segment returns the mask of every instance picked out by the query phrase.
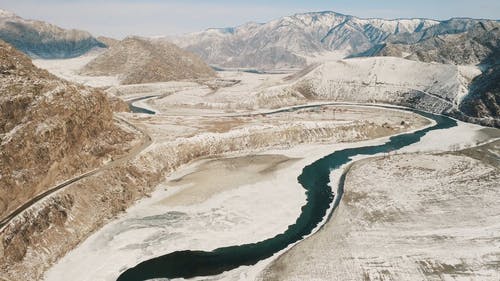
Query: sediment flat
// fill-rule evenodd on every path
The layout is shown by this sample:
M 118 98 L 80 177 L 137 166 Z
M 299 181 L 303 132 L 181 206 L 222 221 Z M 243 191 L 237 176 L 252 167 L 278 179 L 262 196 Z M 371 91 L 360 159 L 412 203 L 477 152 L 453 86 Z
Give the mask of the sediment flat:
M 246 156 L 212 159 L 199 162 L 188 174 L 176 177 L 176 174 L 170 176 L 171 180 L 168 183 L 168 188 L 180 187 L 178 192 L 160 201 L 159 204 L 164 204 L 168 206 L 192 205 L 204 202 L 216 194 L 243 186 L 248 185 L 267 180 L 272 179 L 275 171 L 288 166 L 292 163 L 298 160 L 287 157 L 283 155 L 250 155 Z
M 498 204 L 500 200 L 500 171 L 499 164 L 500 140 L 483 146 L 455 152 L 426 154 L 422 153 L 387 156 L 360 161 L 353 166 L 347 175 L 344 187 L 344 196 L 332 217 L 321 231 L 297 245 L 281 256 L 267 268 L 261 276 L 263 280 L 498 280 L 500 276 L 500 208 Z

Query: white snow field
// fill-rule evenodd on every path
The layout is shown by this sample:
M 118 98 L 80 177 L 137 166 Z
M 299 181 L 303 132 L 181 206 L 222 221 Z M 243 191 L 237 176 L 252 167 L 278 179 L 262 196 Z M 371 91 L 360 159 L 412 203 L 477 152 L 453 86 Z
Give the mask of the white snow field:
M 79 74 L 80 69 L 95 58 L 106 49 L 96 49 L 82 56 L 74 58 L 68 59 L 34 59 L 33 64 L 38 67 L 47 70 L 53 74 L 63 79 L 93 87 L 107 87 L 120 84 L 117 76 L 87 76 Z

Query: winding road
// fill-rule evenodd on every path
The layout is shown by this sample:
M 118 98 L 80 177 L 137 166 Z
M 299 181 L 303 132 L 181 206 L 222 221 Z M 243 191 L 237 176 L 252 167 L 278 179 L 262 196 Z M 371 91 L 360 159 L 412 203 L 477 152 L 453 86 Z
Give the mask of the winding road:
M 37 203 L 58 191 L 74 183 L 108 169 L 116 166 L 136 156 L 152 144 L 152 138 L 142 129 L 134 125 L 122 118 L 114 116 L 117 120 L 124 123 L 140 132 L 143 136 L 141 142 L 130 150 L 128 154 L 117 159 L 113 160 L 102 166 L 93 170 L 74 177 L 67 180 L 54 186 L 33 198 L 22 205 L 0 220 L 0 231 L 2 231 L 12 220 Z

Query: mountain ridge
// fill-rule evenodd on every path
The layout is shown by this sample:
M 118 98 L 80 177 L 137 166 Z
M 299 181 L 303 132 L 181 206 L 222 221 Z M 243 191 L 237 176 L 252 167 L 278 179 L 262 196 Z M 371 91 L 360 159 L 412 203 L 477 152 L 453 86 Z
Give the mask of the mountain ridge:
M 92 49 L 97 48 L 104 48 L 107 46 L 95 38 L 89 32 L 75 29 L 65 29 L 43 21 L 26 19 L 23 18 L 10 11 L 0 9 L 0 38 L 23 52 L 33 58 L 40 58 L 49 59 L 77 57 L 86 53 Z
M 286 68 L 300 68 L 307 64 L 306 57 L 311 54 L 339 50 L 346 50 L 350 53 L 355 53 L 368 49 L 377 43 L 381 42 L 393 33 L 412 32 L 440 23 L 438 21 L 427 19 L 365 19 L 330 11 L 323 11 L 319 12 L 300 13 L 272 20 L 266 23 L 259 23 L 249 22 L 236 27 L 213 28 L 180 36 L 168 38 L 174 43 L 199 55 L 210 64 L 222 67 L 243 67 L 268 69 L 281 67 Z M 268 64 L 257 63 L 252 59 L 257 56 L 265 58 L 269 50 L 275 50 L 278 60 Z
M 327 52 L 344 51 L 346 56 L 361 54 L 382 43 L 389 42 L 396 42 L 409 43 L 444 34 L 456 34 L 468 31 L 475 23 L 483 21 L 498 22 L 497 20 L 457 17 L 445 20 L 438 20 L 426 18 L 397 18 L 393 19 L 375 18 L 363 18 L 331 11 L 299 13 L 279 18 L 263 23 L 249 22 L 233 27 L 216 28 L 212 27 L 204 30 L 173 37 L 165 37 L 179 46 L 197 54 L 208 63 L 216 67 L 264 69 L 289 68 L 301 68 L 308 64 L 311 55 Z M 277 58 L 272 59 L 268 57 L 269 50 L 273 50 Z M 255 57 L 263 58 L 260 62 Z

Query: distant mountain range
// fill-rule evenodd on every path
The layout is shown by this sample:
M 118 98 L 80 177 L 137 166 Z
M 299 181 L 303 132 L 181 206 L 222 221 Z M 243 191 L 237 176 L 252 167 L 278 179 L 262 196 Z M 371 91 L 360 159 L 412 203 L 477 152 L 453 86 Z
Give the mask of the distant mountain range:
M 202 32 L 189 34 L 171 39 L 176 44 L 199 55 L 209 63 L 224 67 L 278 68 L 283 67 L 300 67 L 306 64 L 305 57 L 327 51 L 344 51 L 347 55 L 365 51 L 376 45 L 385 41 L 389 36 L 394 35 L 420 32 L 438 24 L 439 21 L 424 19 L 400 19 L 396 20 L 374 19 L 364 19 L 327 11 L 292 15 L 271 21 L 267 23 L 249 23 L 235 28 L 209 29 Z
M 388 37 L 386 42 L 377 45 L 362 53 L 355 56 L 392 56 L 403 57 L 409 59 L 430 62 L 448 63 L 456 65 L 489 63 L 485 61 L 498 46 L 498 42 L 500 39 L 500 23 L 495 21 L 484 21 L 468 19 L 452 19 L 452 20 L 444 22 L 430 28 L 424 32 L 397 35 Z
M 0 9 L 0 38 L 11 45 L 32 57 L 37 58 L 44 58 L 48 59 L 76 57 L 86 53 L 90 50 L 97 47 L 106 47 L 106 45 L 95 38 L 89 33 L 85 31 L 64 29 L 42 21 L 30 20 L 24 19 L 11 12 Z
M 498 24 L 497 21 L 458 18 L 442 21 L 427 19 L 397 19 L 391 20 L 370 18 L 370 20 L 328 11 L 298 14 L 281 18 L 265 23 L 249 23 L 233 28 L 213 28 L 200 32 L 189 34 L 169 39 L 176 44 L 199 55 L 210 64 L 222 67 L 255 68 L 263 69 L 290 68 L 299 68 L 307 64 L 307 58 L 324 52 L 339 51 L 348 56 L 361 54 L 366 56 L 375 54 L 382 44 L 414 44 L 428 40 L 432 40 L 437 36 L 463 33 L 476 27 L 478 23 L 488 24 Z

